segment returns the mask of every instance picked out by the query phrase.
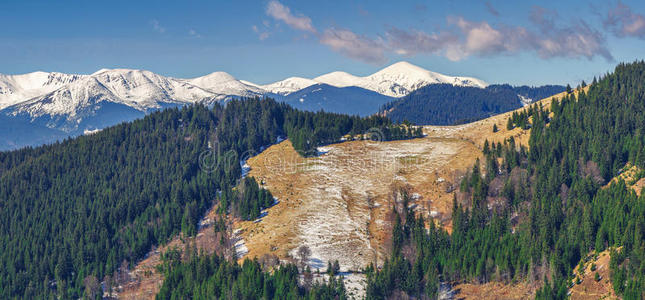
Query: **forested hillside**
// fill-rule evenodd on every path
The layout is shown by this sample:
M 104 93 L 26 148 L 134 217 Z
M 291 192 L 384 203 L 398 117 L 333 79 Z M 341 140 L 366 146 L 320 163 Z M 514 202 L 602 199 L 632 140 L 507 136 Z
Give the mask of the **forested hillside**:
M 179 255 L 166 258 L 163 264 L 163 269 L 166 278 L 156 299 L 335 299 L 342 300 L 346 299 L 345 288 L 341 279 L 332 277 L 328 282 L 315 282 L 311 281 L 312 271 L 308 270 L 304 272 L 309 279 L 305 279 L 306 284 L 301 284 L 299 278 L 300 273 L 297 266 L 293 264 L 275 266 L 272 270 L 265 270 L 257 260 L 246 259 L 242 265 L 228 261 L 216 255 L 208 256 L 195 254 L 182 263 Z
M 416 124 L 425 125 L 450 125 L 466 123 L 485 118 L 490 116 L 520 108 L 524 99 L 533 100 L 539 100 L 566 90 L 563 86 L 546 86 L 534 88 L 526 86 L 514 87 L 507 85 L 491 85 L 483 89 L 474 87 L 463 87 L 446 84 L 432 84 L 419 89 L 404 97 L 383 106 L 380 110 L 392 120 L 398 122 L 406 120 Z M 522 95 L 523 99 L 518 95 Z
M 261 147 L 274 143 L 280 135 L 294 139 L 294 146 L 305 155 L 313 154 L 317 145 L 336 141 L 347 133 L 361 133 L 374 126 L 386 138 L 406 138 L 418 135 L 419 131 L 394 125 L 381 116 L 364 119 L 336 114 L 301 112 L 269 99 L 233 100 L 224 107 L 217 105 L 211 109 L 199 105 L 153 113 L 140 120 L 111 127 L 95 134 L 40 147 L 0 153 L 0 265 L 0 298 L 80 298 L 83 294 L 83 280 L 90 278 L 101 280 L 122 265 L 126 266 L 140 259 L 155 245 L 162 244 L 179 232 L 190 235 L 195 234 L 197 222 L 206 210 L 214 204 L 218 190 L 229 191 L 241 176 L 240 160 L 248 153 L 260 152 Z M 261 208 L 269 204 L 270 193 L 260 191 L 254 180 L 248 179 L 239 197 L 229 197 L 224 206 L 237 216 L 247 219 L 257 216 Z
M 641 168 L 645 167 L 645 136 L 643 132 L 645 121 L 645 62 L 618 65 L 614 73 L 592 83 L 588 93 L 580 92 L 577 98 L 572 94 L 551 104 L 552 118 L 544 108 L 535 106 L 525 111 L 532 124 L 529 148 L 517 147 L 512 139 L 503 144 L 484 144 L 485 169 L 478 162 L 462 182 L 460 190 L 463 197 L 456 199 L 453 209 L 453 230 L 451 235 L 431 225 L 429 232 L 424 229 L 424 219 L 416 216 L 403 205 L 398 209 L 393 234 L 393 251 L 390 259 L 381 270 L 368 269 L 368 298 L 382 298 L 397 294 L 437 296 L 439 280 L 484 282 L 493 281 L 542 280 L 544 284 L 535 297 L 539 299 L 565 299 L 568 287 L 576 283 L 571 271 L 592 251 L 601 251 L 611 247 L 611 279 L 615 293 L 626 299 L 642 299 L 645 295 L 645 194 L 638 196 L 621 181 L 605 189 L 600 188 L 629 163 Z M 404 204 L 409 198 L 404 191 L 400 191 Z

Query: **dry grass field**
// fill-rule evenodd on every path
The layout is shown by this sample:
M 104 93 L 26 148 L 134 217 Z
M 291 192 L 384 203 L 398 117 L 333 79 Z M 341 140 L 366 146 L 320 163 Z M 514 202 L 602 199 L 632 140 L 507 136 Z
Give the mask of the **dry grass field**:
M 584 272 L 579 272 L 578 267 L 574 272 L 576 277 L 582 281 L 578 284 L 575 284 L 570 290 L 570 295 L 572 300 L 601 299 L 619 299 L 615 294 L 610 279 L 610 272 L 609 268 L 610 256 L 610 251 L 606 250 L 595 255 L 593 253 L 589 254 L 592 258 L 588 262 L 584 263 Z M 599 275 L 600 280 L 596 281 L 595 276 L 596 271 Z M 595 265 L 595 271 L 592 271 L 592 265 Z

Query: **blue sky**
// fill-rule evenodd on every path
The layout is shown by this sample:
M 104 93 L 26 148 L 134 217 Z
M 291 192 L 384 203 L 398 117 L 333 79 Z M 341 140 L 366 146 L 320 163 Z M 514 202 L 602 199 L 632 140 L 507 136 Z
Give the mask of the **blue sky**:
M 217 71 L 227 71 L 238 78 L 264 84 L 291 76 L 314 77 L 331 71 L 342 70 L 358 75 L 366 75 L 397 61 L 405 60 L 430 70 L 452 75 L 474 76 L 493 83 L 527 84 L 531 85 L 576 83 L 610 71 L 619 62 L 645 58 L 645 6 L 643 1 L 460 1 L 454 0 L 404 1 L 210 1 L 25 1 L 1 0 L 0 20 L 0 73 L 17 74 L 40 70 L 73 73 L 91 73 L 102 68 L 137 68 L 177 77 L 194 77 Z

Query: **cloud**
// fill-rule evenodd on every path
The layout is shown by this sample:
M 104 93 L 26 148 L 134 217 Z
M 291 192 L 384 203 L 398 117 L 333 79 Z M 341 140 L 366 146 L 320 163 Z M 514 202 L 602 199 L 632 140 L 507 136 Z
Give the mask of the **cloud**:
M 596 56 L 600 56 L 609 61 L 614 60 L 607 48 L 605 37 L 582 21 L 568 26 L 557 26 L 554 21 L 555 13 L 541 8 L 535 8 L 531 14 L 531 20 L 538 30 L 531 30 L 521 26 L 510 26 L 502 24 L 494 26 L 485 21 L 479 22 L 470 21 L 462 17 L 448 17 L 447 22 L 447 28 L 442 31 L 434 33 L 427 33 L 414 30 L 390 29 L 386 35 L 388 45 L 396 53 L 405 55 L 424 54 L 442 55 L 451 60 L 456 61 L 472 56 L 487 57 L 501 55 L 512 55 L 528 51 L 533 51 L 540 57 L 546 59 L 557 57 L 582 58 L 591 59 Z
M 199 38 L 197 39 L 202 38 L 201 34 L 200 34 L 193 29 L 190 29 L 188 32 L 188 33 L 190 37 Z
M 645 16 L 632 12 L 631 8 L 619 1 L 614 8 L 609 10 L 606 17 L 603 21 L 603 24 L 606 30 L 611 30 L 617 37 L 635 37 L 645 39 Z
M 289 8 L 276 1 L 270 1 L 266 9 L 266 14 L 285 23 L 291 27 L 298 30 L 314 33 L 320 43 L 341 54 L 354 59 L 369 63 L 382 63 L 386 61 L 385 56 L 385 47 L 381 40 L 377 39 L 372 39 L 355 33 L 349 30 L 345 29 L 327 28 L 321 35 L 314 27 L 310 18 L 304 15 L 294 16 Z M 257 26 L 251 27 L 255 33 L 259 35 L 260 40 L 268 38 L 269 34 L 260 30 Z
M 495 16 L 499 16 L 500 15 L 499 13 L 493 6 L 490 2 L 491 1 L 487 1 L 486 0 L 485 5 L 489 13 Z
M 252 29 L 258 36 L 259 40 L 263 41 L 263 40 L 267 39 L 270 35 L 270 33 L 266 31 L 262 31 L 257 27 L 259 26 L 254 25 L 253 24 Z M 267 24 L 264 25 L 267 26 Z
M 537 6 L 533 7 L 530 13 L 531 28 L 501 24 L 491 24 L 485 21 L 478 22 L 468 20 L 460 16 L 451 16 L 446 19 L 446 25 L 433 32 L 429 32 L 413 29 L 408 30 L 392 27 L 374 38 L 356 33 L 348 29 L 329 28 L 320 33 L 314 27 L 310 18 L 304 15 L 294 16 L 289 8 L 274 0 L 267 5 L 266 14 L 284 23 L 295 29 L 313 33 L 320 43 L 345 56 L 368 63 L 382 63 L 386 61 L 389 54 L 395 54 L 408 56 L 419 55 L 436 55 L 443 56 L 455 62 L 472 56 L 489 57 L 504 55 L 514 55 L 526 52 L 532 52 L 544 59 L 559 57 L 592 59 L 598 55 L 609 61 L 614 61 L 608 48 L 604 35 L 583 21 L 579 21 L 563 25 L 555 22 L 558 17 L 557 12 Z M 623 27 L 628 28 L 628 32 L 638 32 L 641 23 L 637 20 L 643 19 L 642 25 L 645 29 L 645 18 L 639 15 L 627 14 L 620 5 L 612 15 L 609 24 L 622 24 L 618 16 L 627 16 L 630 21 Z M 270 33 L 253 25 L 253 30 L 261 40 L 268 38 Z M 486 1 L 486 5 L 492 15 L 500 15 L 490 3 Z
M 557 26 L 554 19 L 559 19 L 557 12 L 545 9 L 536 5 L 532 10 L 530 17 L 531 22 L 537 26 L 539 31 L 533 35 L 529 41 L 541 57 L 545 58 L 558 57 L 571 57 L 569 58 L 584 57 L 591 59 L 597 55 L 602 57 L 609 61 L 613 61 L 613 57 L 607 47 L 607 43 L 603 34 L 593 28 L 583 21 L 579 21 L 567 26 Z
M 150 23 L 155 31 L 159 32 L 160 33 L 165 33 L 166 29 L 160 25 L 159 21 L 155 19 L 154 19 L 150 21 Z
M 455 60 L 459 59 L 459 55 L 454 47 L 458 44 L 458 36 L 447 32 L 437 33 L 428 33 L 416 30 L 412 30 L 408 31 L 393 27 L 386 32 L 385 36 L 389 47 L 396 53 L 400 55 L 431 54 L 437 54 L 451 57 Z
M 274 0 L 269 2 L 266 8 L 266 14 L 274 18 L 274 19 L 282 21 L 291 27 L 298 30 L 311 32 L 315 34 L 316 30 L 313 26 L 311 20 L 309 17 L 302 15 L 298 16 L 294 16 L 291 12 L 289 8 L 283 5 L 279 2 Z
M 357 59 L 369 63 L 382 63 L 386 61 L 385 56 L 385 46 L 381 39 L 371 39 L 364 36 L 358 35 L 351 31 L 344 29 L 339 29 L 329 28 L 331 29 L 326 29 L 320 38 L 320 43 L 329 47 L 333 50 L 351 58 Z

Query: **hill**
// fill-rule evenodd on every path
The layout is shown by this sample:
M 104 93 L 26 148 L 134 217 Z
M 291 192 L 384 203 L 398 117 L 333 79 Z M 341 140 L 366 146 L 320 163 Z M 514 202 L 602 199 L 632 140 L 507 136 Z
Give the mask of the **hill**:
M 561 86 L 546 86 L 535 88 L 525 86 L 515 87 L 508 85 L 491 85 L 484 88 L 455 86 L 446 84 L 436 84 L 423 87 L 402 98 L 387 104 L 381 108 L 381 113 L 396 122 L 407 120 L 420 125 L 453 125 L 471 122 L 516 109 L 537 100 L 562 92 L 566 89 Z
M 351 86 L 347 87 L 337 87 L 325 84 L 315 84 L 278 99 L 295 108 L 308 111 L 323 111 L 353 115 L 366 116 L 375 114 L 382 105 L 388 102 L 392 101 L 392 97 L 386 96 L 373 91 L 358 87 Z
M 239 162 L 246 155 L 273 143 L 281 136 L 289 137 L 302 155 L 311 155 L 316 146 L 338 140 L 345 135 L 363 132 L 368 128 L 379 128 L 385 139 L 409 138 L 419 134 L 393 125 L 386 119 L 380 117 L 362 118 L 326 113 L 301 112 L 271 100 L 248 99 L 231 101 L 224 107 L 217 105 L 210 109 L 200 105 L 169 109 L 151 114 L 142 119 L 108 128 L 93 134 L 45 146 L 0 153 L 0 262 L 7 267 L 0 269 L 0 298 L 44 298 L 56 296 L 63 298 L 79 298 L 84 294 L 84 280 L 101 279 L 142 259 L 153 246 L 165 244 L 180 232 L 188 237 L 197 234 L 198 220 L 216 201 L 224 212 L 229 211 L 244 220 L 259 215 L 262 208 L 269 205 L 270 194 L 259 190 L 254 180 L 248 179 L 242 197 L 231 190 L 243 173 Z

